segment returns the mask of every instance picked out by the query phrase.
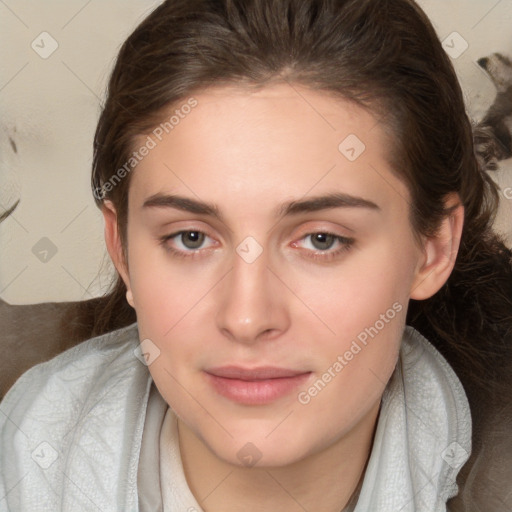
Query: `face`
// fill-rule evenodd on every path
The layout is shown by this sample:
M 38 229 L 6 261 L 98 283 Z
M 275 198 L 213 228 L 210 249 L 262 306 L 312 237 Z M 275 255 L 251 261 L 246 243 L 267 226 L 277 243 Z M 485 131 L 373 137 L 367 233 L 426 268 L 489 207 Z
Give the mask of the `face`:
M 127 237 L 128 270 L 123 276 L 132 294 L 141 338 L 157 357 L 148 365 L 156 387 L 181 420 L 216 456 L 238 465 L 245 450 L 253 450 L 261 458 L 260 465 L 274 466 L 292 463 L 327 448 L 348 435 L 377 410 L 385 386 L 395 367 L 409 298 L 419 279 L 426 255 L 415 240 L 409 220 L 409 194 L 405 185 L 394 175 L 385 157 L 390 144 L 385 127 L 366 111 L 350 103 L 304 88 L 279 84 L 255 91 L 226 87 L 208 90 L 194 96 L 198 104 L 167 133 L 150 134 L 156 144 L 134 169 L 130 186 Z M 143 135 L 140 146 L 149 140 Z

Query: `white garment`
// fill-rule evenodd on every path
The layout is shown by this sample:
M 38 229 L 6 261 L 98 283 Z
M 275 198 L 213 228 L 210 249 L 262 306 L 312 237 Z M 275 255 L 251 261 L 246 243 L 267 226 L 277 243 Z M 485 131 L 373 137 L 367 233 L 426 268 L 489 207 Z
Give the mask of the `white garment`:
M 447 362 L 435 348 L 415 330 L 409 327 L 404 332 L 398 365 L 384 393 L 372 451 L 355 512 L 381 511 L 420 512 L 442 512 L 446 510 L 446 501 L 457 494 L 458 488 L 455 482 L 459 470 L 469 457 L 471 450 L 471 417 L 467 398 L 460 382 Z
M 163 506 L 163 512 L 173 512 L 182 510 L 188 512 L 200 512 L 202 509 L 193 495 L 187 484 L 183 469 L 178 439 L 177 417 L 168 406 L 165 416 L 160 437 L 160 476 Z
M 156 389 L 147 368 L 134 355 L 139 343 L 137 323 L 126 328 L 89 340 L 30 370 L 21 376 L 0 404 L 0 512 L 19 512 L 94 511 L 151 512 L 201 510 L 185 481 L 176 436 L 164 437 L 167 405 Z M 408 326 L 404 333 L 399 363 L 384 393 L 374 443 L 355 512 L 445 512 L 447 500 L 457 492 L 455 477 L 471 450 L 471 423 L 468 403 L 460 382 L 445 360 L 425 338 Z M 160 441 L 163 435 L 169 449 L 160 458 Z

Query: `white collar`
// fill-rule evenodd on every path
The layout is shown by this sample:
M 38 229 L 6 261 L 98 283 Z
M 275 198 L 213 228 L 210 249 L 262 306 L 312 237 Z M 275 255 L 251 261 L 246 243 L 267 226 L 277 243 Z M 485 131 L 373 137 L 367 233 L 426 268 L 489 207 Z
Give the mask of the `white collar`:
M 456 476 L 471 452 L 471 417 L 467 397 L 459 380 L 445 359 L 422 335 L 410 327 L 406 327 L 404 334 L 397 367 L 384 393 L 372 451 L 355 512 L 399 512 L 446 512 L 446 501 L 457 494 Z

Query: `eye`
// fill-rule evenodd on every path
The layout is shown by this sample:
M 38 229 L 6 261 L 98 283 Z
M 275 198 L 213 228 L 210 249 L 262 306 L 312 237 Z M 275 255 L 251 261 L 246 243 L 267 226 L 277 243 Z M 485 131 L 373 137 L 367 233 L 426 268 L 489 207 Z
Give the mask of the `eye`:
M 350 248 L 356 240 L 327 232 L 317 232 L 307 234 L 300 241 L 307 240 L 311 241 L 302 245 L 296 242 L 292 243 L 292 247 L 302 247 L 307 257 L 320 260 L 327 261 L 331 260 L 339 256 Z M 164 236 L 160 238 L 160 243 L 166 251 L 177 257 L 188 258 L 200 257 L 202 252 L 208 248 L 202 247 L 207 239 L 213 240 L 205 233 L 198 230 L 183 230 L 172 234 Z M 338 248 L 334 250 L 330 250 L 334 247 Z
M 204 233 L 197 231 L 185 231 L 181 232 L 177 235 L 178 239 L 185 248 L 192 249 L 198 249 L 203 243 L 206 236 Z
M 355 241 L 354 239 L 345 237 L 327 232 L 316 232 L 305 235 L 301 240 L 308 240 L 311 242 L 300 245 L 296 242 L 291 245 L 294 247 L 302 247 L 306 249 L 307 257 L 314 259 L 318 259 L 327 261 L 335 258 L 351 248 Z M 334 250 L 329 250 L 334 247 L 338 248 Z
M 331 249 L 337 239 L 335 235 L 327 233 L 311 233 L 304 238 L 308 239 L 309 238 L 314 249 L 321 250 L 321 251 Z
M 206 234 L 198 230 L 183 230 L 172 234 L 161 237 L 160 244 L 163 245 L 166 250 L 176 256 L 181 257 L 193 257 L 197 256 L 202 245 L 204 244 L 205 240 L 211 238 Z M 172 240 L 172 244 L 168 243 Z

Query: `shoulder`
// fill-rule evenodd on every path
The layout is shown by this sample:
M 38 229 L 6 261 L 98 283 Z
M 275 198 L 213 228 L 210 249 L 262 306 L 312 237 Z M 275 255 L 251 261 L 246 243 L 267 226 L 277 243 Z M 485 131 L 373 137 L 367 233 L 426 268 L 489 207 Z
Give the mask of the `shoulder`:
M 137 323 L 86 341 L 64 352 L 47 362 L 34 366 L 19 378 L 0 404 L 0 495 L 5 495 L 11 487 L 7 502 L 14 504 L 12 510 L 24 506 L 34 510 L 45 510 L 60 506 L 61 501 L 47 491 L 63 488 L 67 485 L 62 475 L 85 474 L 89 471 L 98 475 L 101 466 L 102 479 L 106 486 L 114 485 L 111 473 L 123 454 L 130 454 L 136 444 L 145 411 L 144 406 L 151 381 L 148 369 L 136 356 L 139 343 Z M 41 508 L 41 504 L 35 502 L 37 494 L 46 492 L 49 508 Z M 105 447 L 103 451 L 98 450 L 99 445 Z
M 0 408 L 4 413 L 14 411 L 21 400 L 24 408 L 35 406 L 40 401 L 51 401 L 57 394 L 61 399 L 67 396 L 72 396 L 76 398 L 90 394 L 99 385 L 105 383 L 105 379 L 115 378 L 127 370 L 134 366 L 134 351 L 138 345 L 138 334 L 137 323 L 128 326 L 85 341 L 67 350 L 50 360 L 34 366 L 22 374 L 5 396 L 0 404 Z M 103 383 L 97 382 L 100 377 Z

